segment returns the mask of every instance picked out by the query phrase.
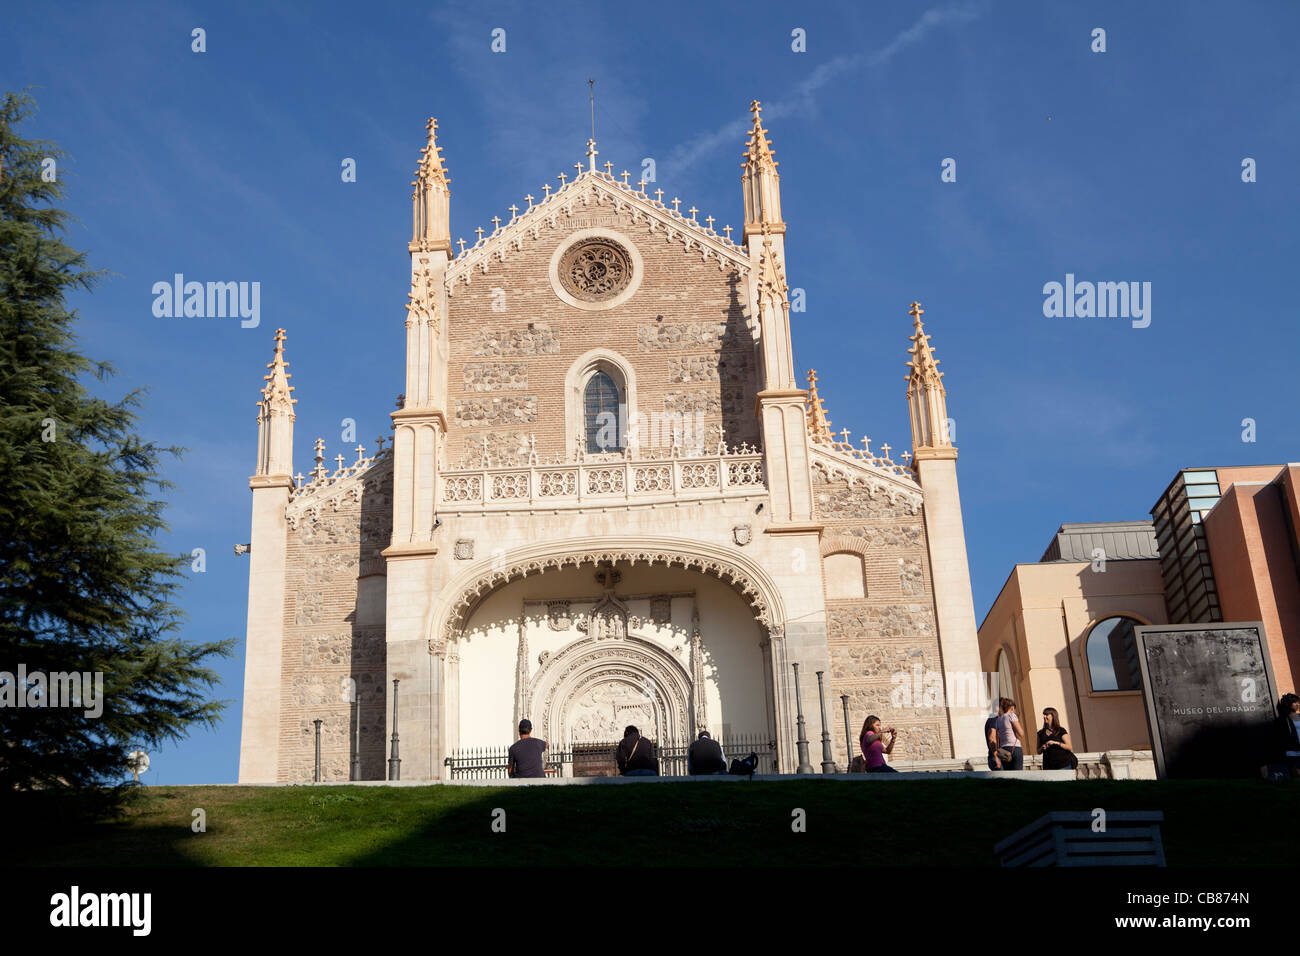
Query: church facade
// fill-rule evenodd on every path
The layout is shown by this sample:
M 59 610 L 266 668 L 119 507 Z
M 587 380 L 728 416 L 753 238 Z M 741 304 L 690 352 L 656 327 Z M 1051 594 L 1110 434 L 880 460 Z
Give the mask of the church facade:
M 900 456 L 835 438 L 811 373 L 807 389 L 795 379 L 779 174 L 756 102 L 742 173 L 743 225 L 739 236 L 605 165 L 590 141 L 587 162 L 467 244 L 451 242 L 449 178 L 431 119 L 414 184 L 404 380 L 389 445 L 328 466 L 320 439 L 310 473 L 294 475 L 294 398 L 280 329 L 258 408 L 240 782 L 311 781 L 319 720 L 323 780 L 384 779 L 397 729 L 401 779 L 439 779 L 456 751 L 507 745 L 523 716 L 555 747 L 616 740 L 629 723 L 659 742 L 687 741 L 706 728 L 725 742 L 740 737 L 769 739 L 782 772 L 798 769 L 797 716 L 805 718 L 812 762 L 820 762 L 823 712 L 839 766 L 847 760 L 840 695 L 848 695 L 854 737 L 868 712 L 903 731 L 895 759 L 983 755 L 983 708 L 899 693 L 897 675 L 925 676 L 947 691 L 976 677 L 980 664 L 945 391 L 916 303 L 907 370 L 912 448 Z

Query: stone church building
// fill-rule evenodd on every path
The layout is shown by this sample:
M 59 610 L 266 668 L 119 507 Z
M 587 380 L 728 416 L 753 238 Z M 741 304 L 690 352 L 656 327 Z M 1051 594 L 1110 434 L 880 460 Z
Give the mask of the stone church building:
M 660 742 L 687 741 L 706 728 L 716 737 L 769 739 L 782 772 L 797 770 L 797 714 L 802 706 L 813 764 L 820 764 L 823 721 L 816 673 L 823 671 L 826 721 L 841 770 L 846 760 L 841 694 L 848 696 L 854 737 L 869 712 L 902 730 L 895 760 L 983 755 L 983 708 L 895 695 L 898 674 L 922 675 L 950 689 L 981 670 L 942 374 L 914 302 L 907 383 L 912 449 L 893 460 L 890 447 L 836 440 L 811 372 L 807 389 L 795 377 L 777 162 L 756 102 L 742 173 L 743 226 L 735 243 L 732 230 L 598 161 L 593 140 L 586 162 L 467 243 L 451 241 L 449 179 L 431 119 L 414 184 L 404 379 L 389 445 L 328 466 L 320 439 L 309 474 L 294 474 L 294 406 L 281 329 L 260 401 L 253 500 L 240 782 L 311 781 L 319 719 L 323 780 L 347 780 L 358 754 L 360 779 L 384 779 L 396 721 L 403 780 L 441 778 L 454 752 L 509 744 L 522 716 L 555 748 L 617 739 L 628 723 Z

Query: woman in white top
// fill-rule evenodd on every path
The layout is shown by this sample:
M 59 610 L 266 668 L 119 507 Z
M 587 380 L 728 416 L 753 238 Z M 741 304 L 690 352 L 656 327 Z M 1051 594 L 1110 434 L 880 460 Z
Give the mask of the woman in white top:
M 1005 770 L 1023 770 L 1022 728 L 1015 711 L 1015 702 L 1009 698 L 1000 698 L 1000 713 L 989 732 L 989 739 L 994 748 L 993 757 L 996 769 Z

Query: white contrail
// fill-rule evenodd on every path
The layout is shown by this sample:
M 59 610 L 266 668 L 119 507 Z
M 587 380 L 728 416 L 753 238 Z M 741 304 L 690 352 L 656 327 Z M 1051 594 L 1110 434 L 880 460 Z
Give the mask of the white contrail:
M 796 86 L 791 97 L 763 106 L 764 118 L 781 118 L 807 107 L 815 92 L 838 76 L 866 66 L 879 66 L 888 62 L 902 50 L 918 41 L 937 27 L 969 23 L 983 14 L 982 4 L 969 3 L 930 9 L 911 26 L 897 35 L 884 47 L 876 51 L 836 57 L 818 67 Z M 704 156 L 721 147 L 738 143 L 749 128 L 752 120 L 746 118 L 732 121 L 716 130 L 701 134 L 676 146 L 669 152 L 665 165 L 670 171 L 679 172 L 693 165 Z

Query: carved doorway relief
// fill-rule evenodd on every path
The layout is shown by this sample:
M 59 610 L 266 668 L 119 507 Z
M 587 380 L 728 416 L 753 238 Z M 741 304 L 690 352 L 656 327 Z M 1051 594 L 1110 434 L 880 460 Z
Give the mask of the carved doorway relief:
M 529 695 L 541 737 L 555 743 L 604 742 L 621 739 L 625 726 L 636 725 L 645 736 L 668 740 L 686 739 L 694 734 L 691 676 L 671 654 L 653 642 L 632 634 L 620 641 L 594 636 L 578 639 L 548 658 L 531 681 Z

